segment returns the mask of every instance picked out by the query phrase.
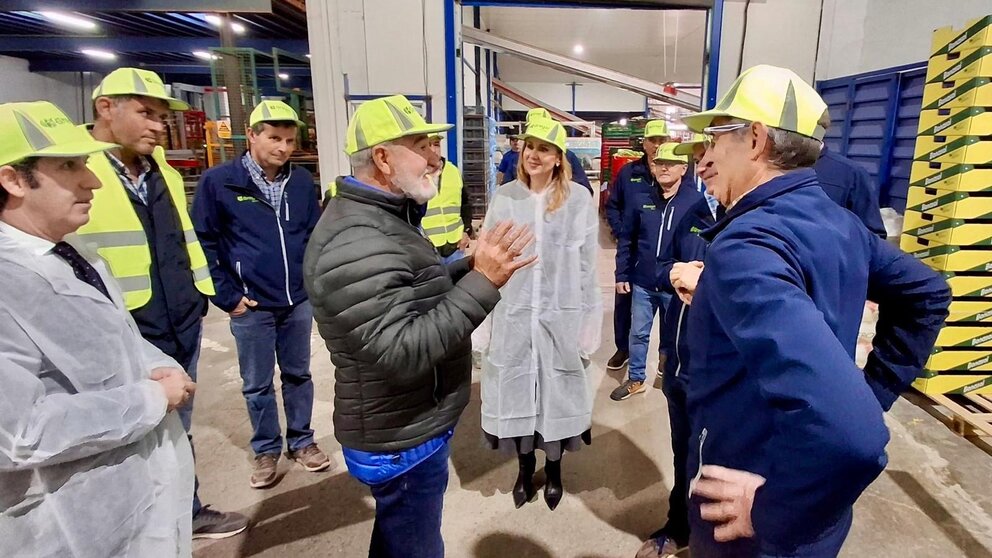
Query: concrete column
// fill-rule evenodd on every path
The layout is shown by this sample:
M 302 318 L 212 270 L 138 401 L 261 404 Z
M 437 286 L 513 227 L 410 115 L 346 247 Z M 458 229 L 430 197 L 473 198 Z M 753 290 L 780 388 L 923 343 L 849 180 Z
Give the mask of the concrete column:
M 345 97 L 345 75 L 342 69 L 341 49 L 338 40 L 339 35 L 338 28 L 341 0 L 324 0 L 320 2 L 311 2 L 307 8 L 308 32 L 309 36 L 319 159 L 320 176 L 323 190 L 338 176 L 351 173 L 344 151 L 344 141 L 348 118 Z

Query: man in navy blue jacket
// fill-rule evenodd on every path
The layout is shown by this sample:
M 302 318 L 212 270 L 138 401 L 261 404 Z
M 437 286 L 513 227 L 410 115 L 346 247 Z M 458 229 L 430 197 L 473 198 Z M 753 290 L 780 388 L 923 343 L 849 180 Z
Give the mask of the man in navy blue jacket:
M 208 170 L 201 178 L 194 201 L 192 214 L 196 232 L 205 251 L 217 292 L 211 302 L 231 316 L 231 329 L 236 341 L 244 394 L 253 430 L 251 445 L 256 460 L 249 485 L 256 489 L 271 486 L 277 478 L 277 462 L 284 447 L 273 382 L 276 360 L 281 372 L 283 402 L 287 418 L 287 456 L 313 472 L 328 469 L 330 460 L 315 444 L 311 421 L 314 392 L 310 369 L 310 341 L 313 317 L 303 280 L 304 251 L 321 212 L 310 172 L 287 162 L 294 149 L 300 121 L 292 108 L 280 101 L 263 101 L 250 113 L 249 150 L 243 156 Z
M 613 179 L 613 183 L 606 204 L 606 218 L 614 238 L 620 239 L 623 226 L 624 213 L 628 205 L 627 199 L 650 190 L 653 182 L 649 161 L 660 146 L 668 141 L 669 135 L 666 120 L 653 120 L 646 123 L 642 145 L 645 153 L 639 160 L 630 162 L 624 165 Z M 629 342 L 632 313 L 632 297 L 630 293 L 617 292 L 615 296 L 614 317 L 614 331 L 616 351 L 606 364 L 609 370 L 619 370 L 629 363 Z
M 653 174 L 651 188 L 628 195 L 616 256 L 616 293 L 621 294 L 632 294 L 632 317 L 629 350 L 628 379 L 611 393 L 611 400 L 620 401 L 645 391 L 646 367 L 649 341 L 655 314 L 660 312 L 663 317 L 671 295 L 659 288 L 657 267 L 659 255 L 668 252 L 673 236 L 673 231 L 689 208 L 704 198 L 695 188 L 683 186 L 683 179 L 687 169 L 687 156 L 674 154 L 674 150 L 678 143 L 663 143 L 652 157 L 651 168 Z
M 820 186 L 833 201 L 857 215 L 869 230 L 884 239 L 887 235 L 880 213 L 878 194 L 867 171 L 855 162 L 831 151 L 824 145 L 814 167 Z
M 950 300 L 948 286 L 936 273 L 868 231 L 854 215 L 830 202 L 811 168 L 822 146 L 824 103 L 817 93 L 792 71 L 770 66 L 755 66 L 742 74 L 714 110 L 683 118 L 689 128 L 713 138 L 698 166 L 707 188 L 727 209 L 726 215 L 701 236 L 710 241 L 688 322 L 690 379 L 686 403 L 690 419 L 690 545 L 694 555 L 710 557 L 778 556 L 831 557 L 838 553 L 851 526 L 853 503 L 886 466 L 885 446 L 889 437 L 882 415 L 921 370 L 946 316 Z M 873 349 L 863 372 L 854 364 L 854 354 L 866 296 L 879 304 L 880 315 Z

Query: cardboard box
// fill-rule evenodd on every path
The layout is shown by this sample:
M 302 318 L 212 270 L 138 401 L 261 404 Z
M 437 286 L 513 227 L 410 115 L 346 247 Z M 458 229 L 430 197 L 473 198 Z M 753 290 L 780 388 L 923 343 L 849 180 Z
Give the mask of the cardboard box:
M 971 222 L 960 219 L 945 219 L 939 222 L 933 222 L 917 227 L 905 227 L 904 234 L 913 236 L 944 244 L 967 246 L 992 246 L 992 224 Z
M 943 327 L 938 335 L 935 346 L 946 348 L 959 348 L 992 347 L 992 325 L 984 326 L 960 326 L 952 324 L 948 324 Z
M 973 374 L 981 372 L 985 372 L 992 375 L 992 350 L 957 351 L 935 348 L 926 363 L 922 377 L 931 377 L 943 374 Z
M 953 80 L 937 83 L 929 84 L 924 87 L 924 96 L 921 110 L 934 110 L 944 108 L 964 108 L 978 106 L 992 106 L 992 78 L 986 77 L 978 77 L 966 80 Z
M 927 188 L 912 187 L 908 191 L 904 223 L 908 223 L 912 220 L 914 225 L 904 224 L 905 228 L 920 226 L 946 218 L 955 218 L 968 220 L 983 219 L 992 219 L 992 192 L 984 193 L 977 193 L 961 192 Z
M 937 83 L 950 80 L 967 79 L 978 77 L 992 77 L 992 46 L 983 46 L 978 48 L 934 56 L 928 61 L 926 83 Z
M 932 34 L 931 56 L 940 55 L 978 48 L 983 46 L 992 45 L 992 15 L 971 20 L 962 29 L 955 29 L 952 25 L 936 29 Z
M 992 275 L 962 275 L 948 272 L 942 274 L 951 289 L 953 297 L 985 297 L 992 296 Z
M 925 188 L 931 188 L 943 190 L 973 192 L 992 191 L 992 168 L 978 168 L 974 165 L 933 162 L 913 162 L 911 170 L 910 187 Z
M 914 156 L 917 161 L 981 165 L 992 164 L 992 140 L 985 136 L 918 136 Z
M 935 135 L 958 136 L 972 135 L 981 136 L 992 135 L 992 108 L 978 107 L 968 107 L 953 109 L 948 108 L 923 111 L 921 112 L 918 130 L 919 135 L 937 136 Z
M 934 377 L 917 379 L 913 384 L 914 388 L 926 394 L 964 394 L 968 393 L 987 394 L 992 394 L 992 375 L 938 375 Z
M 992 322 L 992 299 L 986 300 L 952 300 L 949 311 L 948 323 L 955 323 L 968 322 L 977 323 Z
M 900 248 L 937 271 L 961 272 L 978 272 L 982 273 L 992 271 L 992 250 L 984 249 L 975 249 L 966 246 L 944 245 L 909 235 L 901 235 Z

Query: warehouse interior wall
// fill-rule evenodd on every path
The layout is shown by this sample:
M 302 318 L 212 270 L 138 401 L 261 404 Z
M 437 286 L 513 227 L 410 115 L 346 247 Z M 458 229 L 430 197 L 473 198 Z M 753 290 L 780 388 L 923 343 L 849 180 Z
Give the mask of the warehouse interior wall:
M 925 61 L 929 58 L 932 30 L 949 25 L 959 30 L 971 19 L 987 16 L 992 12 L 992 0 L 955 0 L 951 1 L 915 0 L 824 0 L 823 27 L 815 79 L 822 80 L 851 75 Z
M 47 99 L 63 109 L 74 122 L 89 122 L 93 119 L 90 98 L 94 88 L 99 82 L 101 76 L 87 72 L 30 73 L 28 61 L 18 58 L 0 56 L 0 75 L 3 75 L 4 85 L 0 90 L 0 103 Z
M 326 0 L 308 3 L 307 10 L 318 140 L 321 152 L 320 165 L 321 176 L 333 177 L 350 172 L 343 150 L 348 118 L 347 107 L 343 100 L 350 95 L 382 95 L 401 94 L 431 97 L 431 117 L 434 121 L 455 123 L 459 115 L 447 115 L 446 98 L 444 2 L 436 0 Z M 460 21 L 460 8 L 456 5 L 455 22 Z
M 641 95 L 599 83 L 581 83 L 576 87 L 574 112 L 625 112 L 642 113 L 645 108 L 645 97 Z M 559 109 L 572 112 L 572 87 L 562 82 L 514 82 L 509 85 Z M 504 98 L 503 106 L 504 110 L 528 110 L 524 106 L 508 98 Z

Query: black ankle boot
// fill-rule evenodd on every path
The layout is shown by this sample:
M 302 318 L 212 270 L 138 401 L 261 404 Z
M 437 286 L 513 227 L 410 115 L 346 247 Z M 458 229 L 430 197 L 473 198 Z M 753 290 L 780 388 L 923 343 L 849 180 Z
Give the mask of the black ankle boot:
M 536 492 L 533 483 L 533 478 L 536 466 L 536 459 L 535 455 L 532 451 L 531 453 L 518 455 L 519 469 L 518 476 L 512 491 L 515 507 L 519 508 L 532 499 Z
M 546 481 L 544 492 L 544 498 L 548 506 L 552 511 L 556 509 L 564 494 L 561 477 L 561 461 L 554 461 L 548 460 L 545 465 Z

